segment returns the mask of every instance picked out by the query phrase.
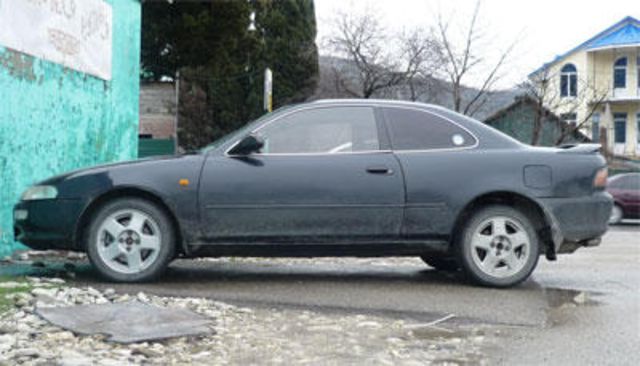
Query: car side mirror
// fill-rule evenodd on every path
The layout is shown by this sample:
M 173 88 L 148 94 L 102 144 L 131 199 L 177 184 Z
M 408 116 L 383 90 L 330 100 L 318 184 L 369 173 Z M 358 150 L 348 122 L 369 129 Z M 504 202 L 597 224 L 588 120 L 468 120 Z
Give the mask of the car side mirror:
M 229 155 L 247 156 L 253 153 L 259 152 L 264 146 L 264 141 L 261 137 L 254 135 L 247 135 L 228 152 Z

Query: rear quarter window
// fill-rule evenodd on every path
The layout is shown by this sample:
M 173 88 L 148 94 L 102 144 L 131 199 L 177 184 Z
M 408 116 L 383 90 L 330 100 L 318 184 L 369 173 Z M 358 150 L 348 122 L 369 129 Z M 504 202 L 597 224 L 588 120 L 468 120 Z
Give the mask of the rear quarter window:
M 441 117 L 425 111 L 402 108 L 385 108 L 384 112 L 392 144 L 394 150 L 424 150 L 458 148 L 470 147 L 476 144 L 476 139 L 469 132 L 457 125 Z

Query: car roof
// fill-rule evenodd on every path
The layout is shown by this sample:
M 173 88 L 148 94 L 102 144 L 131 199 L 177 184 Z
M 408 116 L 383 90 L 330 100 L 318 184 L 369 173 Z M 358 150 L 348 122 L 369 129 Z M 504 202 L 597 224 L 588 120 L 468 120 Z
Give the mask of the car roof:
M 437 108 L 438 109 L 442 107 L 431 104 L 424 103 L 420 102 L 406 101 L 400 100 L 378 99 L 319 99 L 321 100 L 316 100 L 310 103 L 317 104 L 344 105 L 348 104 L 349 105 L 357 104 L 366 105 L 377 105 L 396 106 L 419 107 Z
M 622 173 L 614 175 L 611 178 L 610 176 L 610 180 L 616 180 L 621 178 L 630 177 L 640 177 L 640 173 L 632 172 L 628 172 L 630 173 Z
M 449 118 L 454 114 L 456 117 L 456 123 L 461 123 L 465 124 L 470 123 L 479 124 L 485 127 L 492 129 L 482 122 L 476 119 L 442 106 L 440 105 L 412 101 L 381 99 L 321 99 L 307 103 L 299 104 L 296 106 L 315 105 L 336 106 L 355 105 L 370 106 L 393 107 L 417 108 L 437 112 L 443 112 L 446 114 L 445 118 Z

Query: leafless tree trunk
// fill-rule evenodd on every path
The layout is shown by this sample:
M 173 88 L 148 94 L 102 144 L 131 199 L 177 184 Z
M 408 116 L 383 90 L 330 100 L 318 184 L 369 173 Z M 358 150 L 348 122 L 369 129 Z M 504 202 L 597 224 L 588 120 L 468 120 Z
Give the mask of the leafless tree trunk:
M 613 151 L 611 151 L 607 148 L 608 144 L 608 132 L 607 128 L 603 126 L 599 126 L 599 142 L 601 146 L 601 149 L 602 153 L 607 161 L 607 162 L 611 162 L 613 158 Z
M 533 147 L 539 144 L 545 119 L 548 110 L 545 106 L 545 100 L 548 99 L 549 93 L 550 83 L 547 70 L 544 70 L 544 75 L 537 80 L 524 83 L 521 87 L 526 91 L 527 96 L 531 97 L 534 101 L 535 111 L 533 123 L 532 135 L 530 143 Z
M 508 60 L 516 43 L 515 41 L 504 50 L 500 52 L 498 59 L 492 63 L 480 55 L 479 45 L 489 37 L 482 33 L 478 23 L 481 1 L 477 0 L 476 4 L 460 48 L 454 41 L 454 37 L 451 33 L 449 21 L 445 20 L 442 14 L 438 14 L 437 29 L 438 40 L 443 50 L 443 65 L 444 73 L 451 84 L 451 92 L 453 108 L 457 111 L 472 116 L 486 100 L 486 98 L 494 88 L 496 83 L 501 77 L 501 72 Z M 483 69 L 488 70 L 481 80 L 480 85 L 469 99 L 463 97 L 464 84 L 470 76 L 478 75 Z

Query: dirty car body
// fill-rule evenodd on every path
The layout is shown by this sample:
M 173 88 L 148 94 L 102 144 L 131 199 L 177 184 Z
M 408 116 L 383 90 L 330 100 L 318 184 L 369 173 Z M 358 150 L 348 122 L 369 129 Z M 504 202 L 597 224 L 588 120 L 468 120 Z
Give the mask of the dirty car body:
M 37 184 L 15 207 L 15 233 L 17 240 L 35 249 L 61 248 L 89 252 L 92 246 L 97 246 L 94 256 L 105 258 L 102 254 L 115 255 L 125 273 L 130 247 L 156 234 L 156 243 L 133 260 L 141 267 L 158 245 L 173 246 L 170 256 L 379 256 L 404 255 L 421 256 L 432 266 L 460 268 L 473 272 L 491 259 L 492 271 L 507 273 L 507 250 L 515 248 L 518 241 L 534 243 L 520 250 L 534 256 L 545 255 L 549 260 L 583 246 L 597 245 L 606 228 L 613 202 L 606 190 L 606 164 L 596 144 L 546 148 L 527 146 L 479 122 L 437 106 L 405 102 L 344 100 L 315 102 L 278 110 L 227 136 L 195 154 L 94 167 L 58 176 Z M 125 230 L 135 216 L 126 214 L 126 201 L 147 201 L 153 208 L 138 205 L 132 212 L 140 212 L 143 222 L 141 230 Z M 509 286 L 525 279 L 530 272 L 525 274 L 494 282 L 491 275 L 474 279 L 482 285 Z M 95 223 L 96 217 L 105 218 L 110 211 L 124 215 L 113 230 Z M 110 279 L 125 281 L 144 280 L 157 276 L 159 269 L 140 277 L 110 275 L 107 270 L 99 270 Z M 101 216 L 102 210 L 116 200 L 120 205 Z M 523 254 L 515 255 L 510 260 L 523 262 Z M 490 258 L 481 251 L 495 251 Z M 468 256 L 461 252 L 469 245 Z M 165 233 L 160 226 L 171 226 Z

